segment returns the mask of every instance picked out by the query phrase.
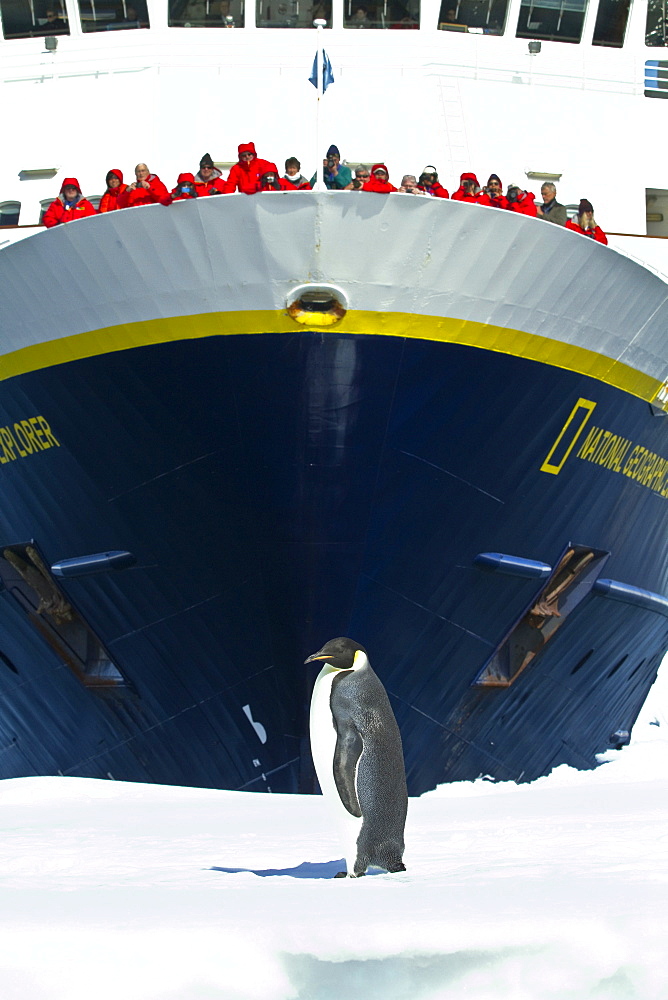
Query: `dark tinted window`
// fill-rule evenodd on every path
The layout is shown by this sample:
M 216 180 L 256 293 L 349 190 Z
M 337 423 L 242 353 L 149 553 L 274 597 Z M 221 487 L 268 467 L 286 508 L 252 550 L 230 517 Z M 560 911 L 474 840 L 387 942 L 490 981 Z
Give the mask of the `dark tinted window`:
M 439 15 L 439 29 L 454 31 L 472 31 L 478 33 L 499 35 L 503 34 L 508 6 L 508 0 L 461 0 L 457 4 L 450 0 L 442 0 Z
M 593 38 L 593 44 L 614 47 L 621 47 L 624 42 L 630 7 L 630 0 L 600 0 L 598 9 Z
M 170 0 L 169 9 L 169 26 L 188 27 L 196 27 L 238 28 L 244 26 L 244 0 Z
M 31 2 L 31 0 L 0 0 L 0 12 L 4 37 L 8 39 L 24 37 L 69 34 L 69 28 L 64 7 L 58 2 L 51 4 L 47 2 Z
M 0 226 L 9 226 L 18 225 L 20 212 L 20 202 L 5 202 L 0 204 Z
M 132 3 L 128 0 L 78 0 L 82 28 L 85 32 L 115 30 L 134 29 L 144 27 L 149 27 L 148 13 L 145 5 L 141 0 Z
M 413 30 L 419 28 L 420 18 L 420 7 L 419 0 L 377 0 L 370 2 L 366 0 L 344 0 L 344 27 L 354 29 L 386 29 Z
M 646 44 L 649 46 L 666 46 L 666 0 L 648 0 L 648 6 L 646 26 Z
M 277 28 L 313 28 L 313 20 L 318 19 L 324 20 L 327 27 L 331 27 L 331 0 L 320 0 L 312 5 L 304 0 L 260 0 L 256 0 L 256 22 L 258 27 Z
M 538 0 L 534 3 L 524 0 L 521 7 L 517 30 L 517 37 L 575 43 L 580 42 L 588 0 Z

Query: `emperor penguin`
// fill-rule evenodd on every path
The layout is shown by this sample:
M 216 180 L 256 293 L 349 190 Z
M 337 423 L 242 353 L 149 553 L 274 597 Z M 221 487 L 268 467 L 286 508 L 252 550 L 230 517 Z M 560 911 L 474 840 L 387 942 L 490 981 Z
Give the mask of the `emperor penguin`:
M 349 638 L 339 637 L 329 641 L 317 652 L 309 656 L 305 662 L 324 661 L 313 690 L 310 714 L 310 735 L 313 760 L 323 796 L 337 820 L 343 839 L 348 875 L 354 877 L 363 876 L 370 865 L 391 872 L 403 871 L 404 832 L 407 810 L 407 791 L 404 762 L 400 732 L 383 684 L 371 667 L 365 648 Z

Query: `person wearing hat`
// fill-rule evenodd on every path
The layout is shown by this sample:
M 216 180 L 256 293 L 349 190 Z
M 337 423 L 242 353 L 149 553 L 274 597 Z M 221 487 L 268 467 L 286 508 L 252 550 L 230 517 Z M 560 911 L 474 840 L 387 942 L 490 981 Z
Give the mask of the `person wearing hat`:
M 113 167 L 106 175 L 106 182 L 107 188 L 100 201 L 99 208 L 100 213 L 116 210 L 120 207 L 118 200 L 119 196 L 125 191 L 127 186 L 123 182 L 123 174 L 121 170 Z
M 507 199 L 503 194 L 502 183 L 498 175 L 491 174 L 485 187 L 484 191 L 489 199 L 490 206 L 502 209 L 508 209 L 509 205 Z
M 542 205 L 537 205 L 537 217 L 549 222 L 559 225 L 565 226 L 567 219 L 567 212 L 566 207 L 556 201 L 556 188 L 554 183 L 545 181 L 541 188 L 541 195 L 543 199 Z
M 195 176 L 191 173 L 181 173 L 178 177 L 176 187 L 171 192 L 172 202 L 182 200 L 189 200 L 199 197 L 196 188 Z
M 205 153 L 200 161 L 199 168 L 199 172 L 195 175 L 194 181 L 198 198 L 207 195 L 223 193 L 224 187 L 224 182 L 222 179 L 222 171 L 215 167 L 214 163 L 209 153 Z
M 58 198 L 53 201 L 46 211 L 42 220 L 43 224 L 49 228 L 81 218 L 97 214 L 95 207 L 86 199 L 82 195 L 78 180 L 73 178 L 65 178 L 62 184 Z
M 604 231 L 595 223 L 593 205 L 586 199 L 582 199 L 579 204 L 578 213 L 573 219 L 566 222 L 565 228 L 589 237 L 600 243 L 607 245 L 608 241 Z
M 507 190 L 506 195 L 509 209 L 519 214 L 523 214 L 532 217 L 537 217 L 537 210 L 533 193 L 526 191 L 515 185 L 510 185 Z
M 338 147 L 332 144 L 329 148 L 326 156 L 323 162 L 323 177 L 325 185 L 327 189 L 342 190 L 352 189 L 352 172 L 347 166 L 341 163 L 340 153 Z M 316 175 L 314 174 L 310 181 L 312 189 L 316 182 Z
M 247 194 L 253 194 L 257 191 L 259 178 L 268 171 L 275 170 L 275 165 L 263 159 L 258 158 L 254 142 L 238 144 L 238 163 L 233 165 L 223 187 L 223 193 L 231 193 L 238 191 Z
M 275 191 L 279 191 L 284 189 L 278 174 L 278 170 L 275 164 L 269 163 L 269 169 L 258 178 L 257 192 Z
M 463 172 L 460 177 L 460 187 L 453 193 L 452 198 L 454 200 L 483 205 L 490 206 L 491 202 L 487 194 L 481 191 L 477 176 L 472 172 Z
M 373 165 L 370 178 L 363 186 L 361 190 L 378 193 L 386 193 L 396 192 L 397 188 L 393 185 L 389 183 L 389 172 L 385 164 L 379 163 Z
M 418 180 L 417 189 L 420 193 L 435 197 L 444 198 L 449 198 L 448 191 L 439 183 L 437 169 L 432 165 L 426 165 Z

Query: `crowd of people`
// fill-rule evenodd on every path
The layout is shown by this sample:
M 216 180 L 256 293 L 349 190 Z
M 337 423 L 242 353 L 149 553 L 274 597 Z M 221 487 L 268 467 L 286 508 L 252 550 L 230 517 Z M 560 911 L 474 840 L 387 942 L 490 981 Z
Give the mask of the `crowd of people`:
M 301 173 L 301 164 L 295 156 L 286 159 L 284 173 L 280 174 L 275 163 L 259 158 L 253 142 L 239 144 L 238 159 L 225 179 L 208 152 L 201 158 L 197 174 L 181 173 L 171 192 L 144 162 L 135 167 L 135 181 L 125 185 L 121 169 L 113 168 L 106 175 L 106 190 L 100 201 L 99 210 L 83 196 L 76 177 L 65 178 L 58 197 L 44 213 L 43 224 L 50 227 L 89 215 L 154 203 L 168 205 L 175 201 L 238 192 L 250 195 L 266 191 L 311 189 L 316 184 L 316 175 L 308 179 Z M 419 176 L 405 174 L 398 188 L 390 183 L 388 167 L 381 162 L 369 167 L 362 164 L 352 169 L 342 162 L 338 147 L 331 145 L 323 162 L 322 180 L 329 190 L 346 190 L 389 194 L 395 192 L 460 201 L 514 212 L 560 225 L 607 245 L 607 237 L 595 221 L 593 207 L 587 199 L 581 199 L 575 218 L 569 220 L 566 208 L 556 200 L 556 186 L 546 181 L 541 188 L 542 203 L 537 203 L 533 193 L 511 183 L 504 194 L 501 179 L 494 172 L 482 188 L 474 172 L 461 173 L 459 187 L 451 195 L 440 182 L 434 165 L 427 165 Z

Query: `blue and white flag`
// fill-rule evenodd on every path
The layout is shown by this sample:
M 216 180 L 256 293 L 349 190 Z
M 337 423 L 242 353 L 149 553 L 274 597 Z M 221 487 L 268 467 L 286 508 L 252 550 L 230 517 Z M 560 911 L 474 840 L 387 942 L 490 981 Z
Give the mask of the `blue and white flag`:
M 321 65 L 322 77 L 322 92 L 324 93 L 329 85 L 334 82 L 334 76 L 330 60 L 323 48 Z M 316 53 L 312 70 L 309 80 L 317 90 L 319 89 L 318 70 L 317 66 L 318 58 Z

